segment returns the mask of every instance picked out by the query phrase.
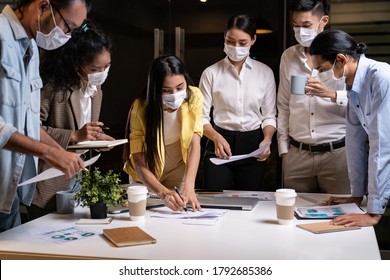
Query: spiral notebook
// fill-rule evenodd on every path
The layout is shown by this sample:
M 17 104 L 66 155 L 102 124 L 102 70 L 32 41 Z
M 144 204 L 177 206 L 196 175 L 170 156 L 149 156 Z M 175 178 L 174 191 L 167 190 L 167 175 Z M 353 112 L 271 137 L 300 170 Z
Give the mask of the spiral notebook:
M 129 246 L 149 244 L 153 244 L 156 243 L 156 239 L 151 236 L 140 228 L 136 226 L 131 227 L 113 228 L 107 229 L 103 229 L 103 235 L 109 240 L 117 247 Z
M 357 226 L 349 226 L 349 227 L 341 225 L 340 226 L 336 225 L 330 225 L 328 220 L 325 222 L 314 223 L 304 224 L 298 224 L 297 227 L 311 232 L 317 234 L 327 233 L 343 231 L 356 230 L 361 228 Z

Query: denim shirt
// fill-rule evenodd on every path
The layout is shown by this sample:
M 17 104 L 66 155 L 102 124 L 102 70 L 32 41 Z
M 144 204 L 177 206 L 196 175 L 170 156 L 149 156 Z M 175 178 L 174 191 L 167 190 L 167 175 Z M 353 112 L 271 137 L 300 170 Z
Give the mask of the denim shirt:
M 365 194 L 367 185 L 368 194 L 367 212 L 373 214 L 383 214 L 386 208 L 390 195 L 390 127 L 389 123 L 390 109 L 390 64 L 379 62 L 369 59 L 362 55 L 359 60 L 358 66 L 352 87 L 348 94 L 349 101 L 348 105 L 347 114 L 346 146 L 349 174 L 351 185 L 352 196 L 361 197 Z
M 42 81 L 39 75 L 39 55 L 37 45 L 33 39 L 29 39 L 23 27 L 10 6 L 6 6 L 0 16 L 0 128 L 0 212 L 9 213 L 14 199 L 15 195 L 18 194 L 22 202 L 29 205 L 31 202 L 35 189 L 35 185 L 28 185 L 18 188 L 17 185 L 21 182 L 36 175 L 37 171 L 37 158 L 4 149 L 4 147 L 13 133 L 18 132 L 39 141 L 40 135 L 40 89 L 42 86 Z M 24 56 L 29 48 L 30 59 L 29 62 L 25 67 Z

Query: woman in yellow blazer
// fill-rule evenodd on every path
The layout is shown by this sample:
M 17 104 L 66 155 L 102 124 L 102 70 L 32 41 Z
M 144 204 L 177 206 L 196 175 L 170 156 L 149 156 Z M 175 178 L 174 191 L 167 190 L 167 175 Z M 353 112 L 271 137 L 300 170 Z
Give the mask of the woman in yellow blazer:
M 184 65 L 177 56 L 170 55 L 160 57 L 154 60 L 150 68 L 146 90 L 134 101 L 130 110 L 126 128 L 126 134 L 129 139 L 129 145 L 125 146 L 124 155 L 125 164 L 124 169 L 135 181 L 141 182 L 158 195 L 170 209 L 177 211 L 183 211 L 187 203 L 191 203 L 192 209 L 199 210 L 200 206 L 194 191 L 195 180 L 200 158 L 200 140 L 203 132 L 202 117 L 202 94 L 198 88 L 191 86 L 192 82 L 187 73 Z M 177 186 L 181 191 L 181 197 L 172 189 Z

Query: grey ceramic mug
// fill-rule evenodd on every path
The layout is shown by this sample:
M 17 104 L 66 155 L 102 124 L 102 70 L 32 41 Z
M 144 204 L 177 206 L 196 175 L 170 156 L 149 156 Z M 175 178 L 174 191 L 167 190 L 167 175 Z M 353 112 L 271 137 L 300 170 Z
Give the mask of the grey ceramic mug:
M 300 95 L 304 95 L 305 93 L 305 86 L 307 81 L 307 77 L 301 76 L 291 76 L 291 93 L 293 94 Z
M 72 198 L 75 194 L 74 192 L 66 191 L 59 191 L 57 192 L 56 193 L 56 207 L 57 213 L 64 214 L 70 214 L 74 213 L 75 208 L 77 207 L 79 203 Z

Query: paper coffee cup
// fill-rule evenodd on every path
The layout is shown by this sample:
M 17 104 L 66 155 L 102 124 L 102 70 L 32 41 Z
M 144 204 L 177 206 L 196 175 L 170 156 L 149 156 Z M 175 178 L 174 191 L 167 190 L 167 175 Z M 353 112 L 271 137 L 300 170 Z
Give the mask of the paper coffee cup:
M 307 81 L 307 77 L 301 76 L 291 76 L 291 92 L 292 94 L 301 95 L 305 94 L 305 86 Z
M 278 189 L 275 193 L 276 211 L 279 224 L 291 224 L 295 221 L 294 220 L 295 200 L 297 195 L 294 189 Z
M 128 204 L 129 210 L 130 220 L 135 221 L 140 221 L 144 220 L 145 216 L 148 190 L 146 186 L 140 185 L 135 185 L 137 186 L 132 186 L 128 187 L 127 193 L 128 197 Z

